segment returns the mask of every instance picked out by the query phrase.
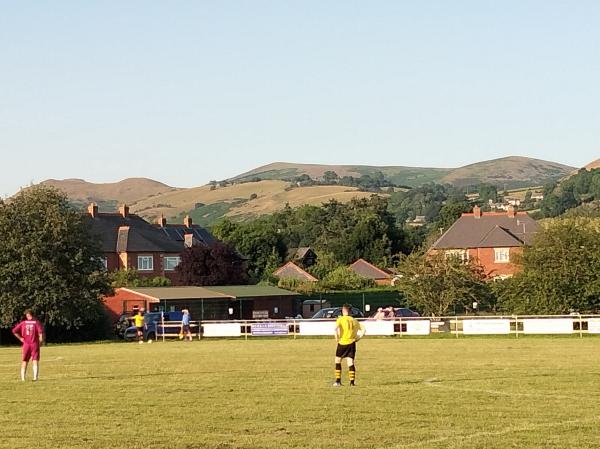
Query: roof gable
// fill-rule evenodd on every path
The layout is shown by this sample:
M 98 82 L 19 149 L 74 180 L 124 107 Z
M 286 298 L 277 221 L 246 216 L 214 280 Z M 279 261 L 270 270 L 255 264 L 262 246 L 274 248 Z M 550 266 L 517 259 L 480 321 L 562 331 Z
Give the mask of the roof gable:
M 313 282 L 315 282 L 319 280 L 298 266 L 294 263 L 290 261 L 281 267 L 276 270 L 273 274 L 275 276 L 284 279 L 295 279 Z
M 354 272 L 360 276 L 372 279 L 390 279 L 392 276 L 386 271 L 381 269 L 361 258 L 348 267 Z
M 480 243 L 480 247 L 505 247 L 522 246 L 524 242 L 512 234 L 506 229 L 499 226 L 495 226 L 483 237 Z

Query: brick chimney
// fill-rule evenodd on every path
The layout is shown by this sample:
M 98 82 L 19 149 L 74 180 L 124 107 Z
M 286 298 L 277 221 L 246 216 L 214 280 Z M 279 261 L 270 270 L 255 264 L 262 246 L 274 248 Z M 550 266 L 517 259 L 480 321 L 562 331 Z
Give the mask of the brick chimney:
M 193 246 L 194 242 L 194 235 L 190 233 L 186 233 L 184 236 L 184 246 L 187 248 L 189 248 Z
M 193 223 L 192 220 L 192 218 L 190 216 L 186 216 L 184 219 L 184 224 L 187 228 L 191 228 Z
M 94 204 L 93 202 L 88 205 L 88 211 L 89 215 L 93 218 L 96 218 L 98 215 L 98 207 L 95 202 Z
M 128 217 L 129 213 L 129 207 L 125 204 L 124 204 L 119 207 L 119 211 L 120 215 L 124 218 Z
M 513 218 L 515 218 L 516 214 L 515 208 L 513 205 L 509 205 L 507 209 L 507 213 L 508 217 Z
M 167 220 L 162 213 L 161 216 L 157 219 L 156 223 L 161 227 L 165 227 L 167 224 Z
M 475 205 L 473 208 L 473 212 L 474 218 L 478 219 L 481 218 L 481 209 L 479 206 Z

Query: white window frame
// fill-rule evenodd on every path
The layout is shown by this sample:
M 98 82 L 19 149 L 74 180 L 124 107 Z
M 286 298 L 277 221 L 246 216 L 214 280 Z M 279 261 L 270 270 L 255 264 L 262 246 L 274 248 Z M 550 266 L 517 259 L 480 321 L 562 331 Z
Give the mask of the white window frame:
M 137 270 L 146 272 L 150 271 L 154 271 L 154 257 L 151 255 L 138 255 L 137 260 Z M 149 260 L 150 262 L 148 265 L 144 266 L 144 262 Z
M 167 271 L 174 271 L 177 266 L 181 263 L 181 257 L 179 256 L 165 256 L 163 260 L 164 260 L 164 270 Z M 169 264 L 173 259 L 177 262 L 171 267 L 169 267 Z
M 494 263 L 509 263 L 510 261 L 510 248 L 494 248 Z
M 105 255 L 103 258 L 102 256 L 102 261 L 103 267 L 105 271 L 108 271 L 108 259 Z

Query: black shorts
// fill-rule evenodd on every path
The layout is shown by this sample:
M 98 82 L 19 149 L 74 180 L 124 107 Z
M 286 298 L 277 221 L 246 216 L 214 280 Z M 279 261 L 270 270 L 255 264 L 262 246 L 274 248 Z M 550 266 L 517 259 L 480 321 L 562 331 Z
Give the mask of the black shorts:
M 188 333 L 186 332 L 190 332 L 190 326 L 188 325 L 184 325 L 182 326 L 183 328 L 183 332 Z
M 336 351 L 336 357 L 345 358 L 350 358 L 354 359 L 355 358 L 356 350 L 356 343 L 354 342 L 348 345 L 344 345 L 338 344 Z
M 136 327 L 137 331 L 141 333 L 143 333 L 144 328 L 142 327 Z

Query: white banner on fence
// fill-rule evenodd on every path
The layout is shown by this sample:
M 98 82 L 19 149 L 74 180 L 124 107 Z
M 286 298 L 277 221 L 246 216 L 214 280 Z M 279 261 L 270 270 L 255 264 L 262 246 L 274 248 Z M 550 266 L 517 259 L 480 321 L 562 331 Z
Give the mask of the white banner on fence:
M 335 325 L 335 321 L 307 321 L 299 321 L 299 335 L 318 336 L 323 336 L 327 335 L 332 336 L 334 335 Z
M 401 322 L 406 325 L 406 331 L 402 333 L 406 335 L 429 335 L 430 333 L 431 324 L 429 320 L 409 320 Z
M 203 337 L 241 337 L 241 325 L 238 323 L 203 323 Z
M 600 318 L 589 318 L 588 320 L 587 318 L 588 326 L 588 333 L 593 334 L 599 334 L 600 332 Z
M 510 320 L 506 319 L 467 319 L 462 321 L 463 327 L 463 334 L 470 335 L 499 334 L 510 334 Z
M 367 337 L 368 336 L 390 336 L 394 335 L 394 321 L 377 320 L 379 321 L 363 321 L 362 323 L 365 327 Z
M 263 323 L 255 323 L 251 324 L 251 334 L 254 336 L 266 336 L 285 335 L 289 335 L 289 326 L 287 322 L 267 322 Z
M 528 334 L 573 334 L 573 319 L 569 318 L 561 318 L 559 319 L 523 319 L 523 333 Z

